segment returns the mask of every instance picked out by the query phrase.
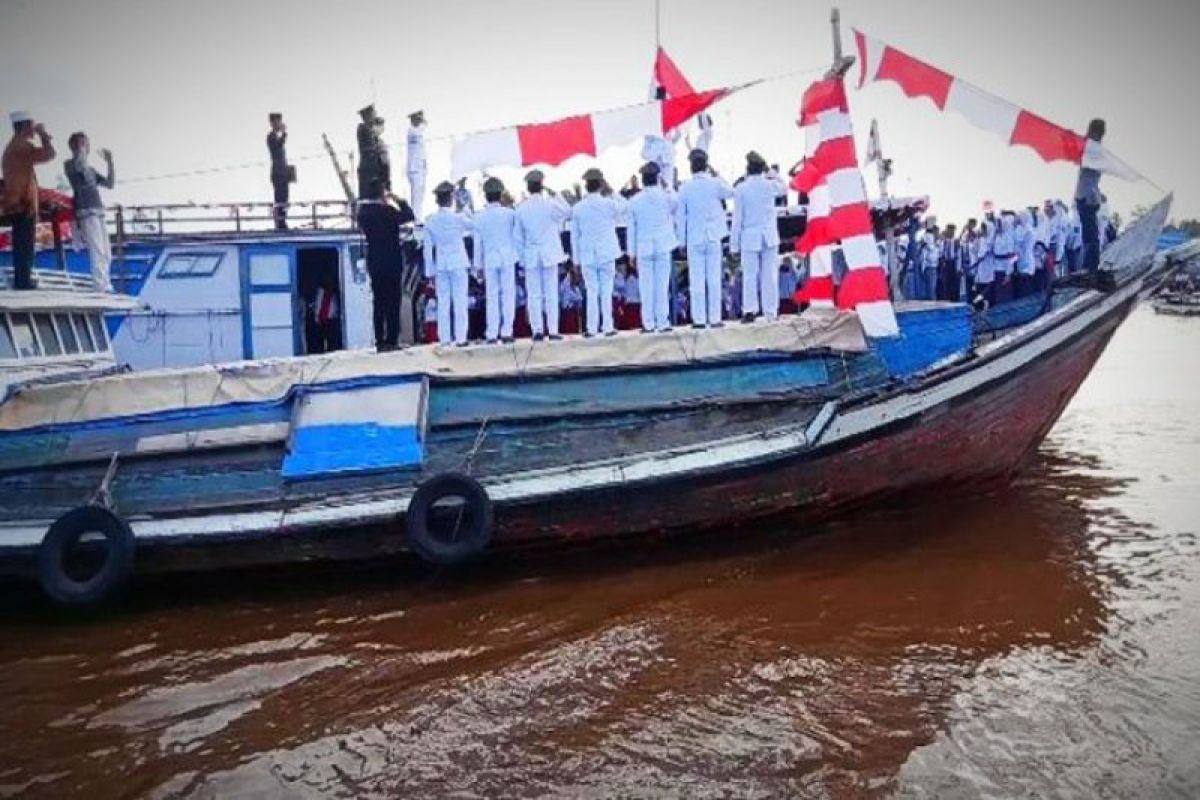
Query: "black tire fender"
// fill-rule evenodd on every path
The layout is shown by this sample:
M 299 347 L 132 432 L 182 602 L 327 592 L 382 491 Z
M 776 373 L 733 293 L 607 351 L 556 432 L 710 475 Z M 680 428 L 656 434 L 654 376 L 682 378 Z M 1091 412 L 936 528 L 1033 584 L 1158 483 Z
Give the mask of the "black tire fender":
M 132 571 L 135 548 L 134 536 L 130 527 L 113 512 L 101 506 L 90 505 L 76 508 L 59 517 L 50 527 L 40 543 L 37 555 L 37 572 L 39 583 L 47 596 L 59 605 L 82 607 L 95 605 L 111 598 L 123 587 Z M 85 534 L 102 535 L 107 542 L 107 555 L 99 570 L 86 580 L 78 580 L 68 574 L 64 561 L 67 554 Z
M 410 501 L 405 519 L 407 539 L 410 548 L 426 561 L 439 566 L 453 566 L 467 562 L 479 556 L 490 544 L 493 532 L 493 505 L 484 488 L 474 479 L 462 473 L 444 473 L 435 476 L 420 485 Z M 436 530 L 432 514 L 435 504 L 446 499 L 458 499 L 462 504 L 460 511 L 449 532 Z

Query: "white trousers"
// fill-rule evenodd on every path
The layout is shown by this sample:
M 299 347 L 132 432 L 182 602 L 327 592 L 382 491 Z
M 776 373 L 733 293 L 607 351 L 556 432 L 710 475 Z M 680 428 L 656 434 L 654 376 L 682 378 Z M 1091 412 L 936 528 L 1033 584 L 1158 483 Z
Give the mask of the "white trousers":
M 615 330 L 613 318 L 613 293 L 615 270 L 615 261 L 597 264 L 583 265 L 582 269 L 586 291 L 586 332 L 594 335 L 602 331 L 607 333 Z
M 486 339 L 512 338 L 515 313 L 515 297 L 516 293 L 515 274 L 515 264 L 498 268 L 485 268 L 486 327 Z
M 777 248 L 769 247 L 756 251 L 741 251 L 742 279 L 742 302 L 743 314 L 757 314 L 760 310 L 768 320 L 776 320 L 779 310 L 779 261 Z
M 546 333 L 556 337 L 559 333 L 559 286 L 557 265 L 526 267 L 525 273 L 529 320 L 532 333 L 538 335 Z
M 112 287 L 110 278 L 111 252 L 110 242 L 103 215 L 87 215 L 76 221 L 84 243 L 87 247 L 92 274 L 96 286 L 102 290 L 111 291 Z
M 410 192 L 410 204 L 417 222 L 422 224 L 424 221 L 422 211 L 425 192 L 426 176 L 425 172 L 408 172 L 407 176 Z
M 438 317 L 438 338 L 440 343 L 465 343 L 467 339 L 468 313 L 468 273 L 464 270 L 449 270 L 436 272 L 437 313 Z
M 638 259 L 638 279 L 641 298 L 641 310 L 642 326 L 644 330 L 667 330 L 671 328 L 670 312 L 671 251 L 662 251 Z
M 720 322 L 722 317 L 722 251 L 720 242 L 707 242 L 702 244 L 689 244 L 687 248 L 691 314 L 694 325 L 712 325 Z

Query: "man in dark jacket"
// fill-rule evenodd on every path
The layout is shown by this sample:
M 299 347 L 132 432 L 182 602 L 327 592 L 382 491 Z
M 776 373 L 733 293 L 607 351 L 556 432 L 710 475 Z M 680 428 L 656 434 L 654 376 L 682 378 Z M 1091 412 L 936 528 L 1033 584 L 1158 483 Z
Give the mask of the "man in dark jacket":
M 403 273 L 403 258 L 400 240 L 400 226 L 414 221 L 414 216 L 408 204 L 393 197 L 395 207 L 387 202 L 388 195 L 382 181 L 376 180 L 367 187 L 366 199 L 360 202 L 357 214 L 357 222 L 367 241 L 367 267 L 373 295 L 373 317 L 376 347 L 379 352 L 395 350 L 398 344 L 400 329 L 400 308 Z
M 287 161 L 286 150 L 287 130 L 280 112 L 269 113 L 270 131 L 267 136 L 267 145 L 271 162 L 270 178 L 273 187 L 274 199 L 273 215 L 276 230 L 287 230 L 287 205 L 289 201 L 289 185 L 291 177 L 291 171 Z
M 390 171 L 390 161 L 382 135 L 384 127 L 384 119 L 378 116 L 373 104 L 360 110 L 361 121 L 357 127 L 356 136 L 359 153 L 358 176 L 360 197 L 370 197 L 370 188 L 374 182 L 380 181 L 385 192 L 391 192 Z

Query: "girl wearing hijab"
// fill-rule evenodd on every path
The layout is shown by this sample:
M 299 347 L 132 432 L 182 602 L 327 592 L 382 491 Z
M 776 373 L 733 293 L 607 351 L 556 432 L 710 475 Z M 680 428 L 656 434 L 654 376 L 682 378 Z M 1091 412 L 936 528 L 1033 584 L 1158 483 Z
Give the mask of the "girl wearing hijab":
M 994 235 L 992 223 L 985 221 L 980 225 L 979 233 L 971 247 L 972 304 L 980 308 L 985 308 L 994 303 L 995 262 L 991 252 Z
M 1016 256 L 1016 271 L 1014 277 L 1015 297 L 1022 297 L 1031 294 L 1035 291 L 1035 282 L 1036 265 L 1034 252 L 1037 236 L 1032 217 L 1029 211 L 1025 210 L 1020 213 L 1014 229 L 1014 241 Z
M 995 305 L 1012 299 L 1012 275 L 1017 253 L 1014 214 L 1006 213 L 1001 216 L 992 249 L 992 256 L 995 263 L 995 276 L 993 293 Z

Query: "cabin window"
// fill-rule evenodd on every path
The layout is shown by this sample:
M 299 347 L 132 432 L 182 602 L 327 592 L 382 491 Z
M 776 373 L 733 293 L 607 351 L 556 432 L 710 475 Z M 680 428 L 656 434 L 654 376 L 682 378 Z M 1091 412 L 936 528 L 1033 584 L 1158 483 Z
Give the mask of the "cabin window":
M 92 353 L 96 351 L 96 347 L 93 341 L 87 322 L 82 315 L 78 314 L 71 314 L 77 337 L 84 352 Z
M 62 313 L 53 315 L 63 347 L 65 353 L 70 354 L 76 354 L 80 352 L 79 343 L 68 315 Z
M 12 359 L 16 357 L 17 353 L 7 321 L 3 316 L 0 316 L 0 358 Z
M 15 314 L 11 316 L 12 332 L 17 352 L 21 358 L 32 358 L 40 355 L 32 324 L 28 314 Z
M 90 326 L 93 340 L 98 351 L 105 351 L 107 348 L 107 339 L 102 320 L 100 314 L 92 314 L 87 317 Z
M 159 278 L 176 278 L 207 277 L 213 275 L 219 267 L 223 258 L 222 253 L 176 253 L 168 256 L 159 270 Z
M 62 355 L 62 348 L 59 342 L 50 314 L 46 313 L 37 313 L 32 316 L 43 351 L 48 356 L 57 356 Z

